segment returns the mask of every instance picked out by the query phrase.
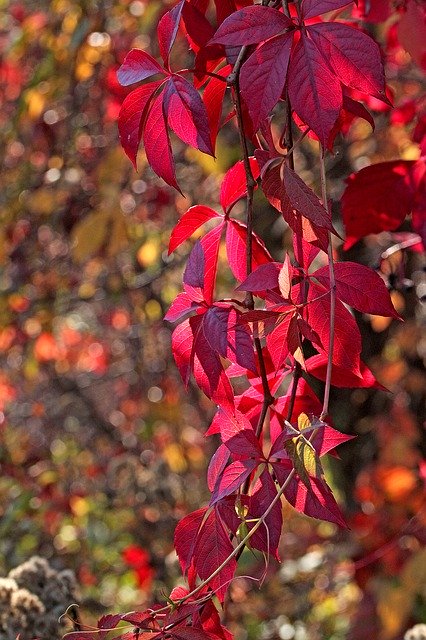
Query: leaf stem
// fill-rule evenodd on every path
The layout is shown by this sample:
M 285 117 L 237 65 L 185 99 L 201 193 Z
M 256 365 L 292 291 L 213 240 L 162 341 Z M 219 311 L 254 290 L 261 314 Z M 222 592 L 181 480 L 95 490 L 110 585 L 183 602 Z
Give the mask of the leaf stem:
M 329 326 L 330 334 L 329 339 L 327 367 L 326 374 L 323 404 L 320 420 L 324 420 L 328 412 L 331 384 L 333 361 L 335 322 L 336 292 L 335 274 L 334 269 L 333 250 L 331 234 L 329 231 L 328 252 L 328 260 L 330 284 L 330 315 Z M 320 171 L 322 202 L 324 207 L 329 211 L 329 206 L 327 196 L 327 187 L 325 165 L 325 150 L 320 147 Z

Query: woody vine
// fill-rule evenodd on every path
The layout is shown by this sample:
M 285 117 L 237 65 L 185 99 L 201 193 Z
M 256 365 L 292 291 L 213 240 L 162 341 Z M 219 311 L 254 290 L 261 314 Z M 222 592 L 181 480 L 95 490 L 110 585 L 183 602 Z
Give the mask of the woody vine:
M 229 639 L 230 633 L 221 622 L 220 611 L 237 570 L 238 560 L 245 547 L 278 560 L 283 498 L 303 514 L 345 526 L 344 519 L 324 476 L 321 458 L 349 438 L 328 424 L 331 387 L 372 387 L 378 383 L 361 358 L 361 336 L 350 308 L 365 313 L 398 318 L 383 280 L 374 270 L 356 263 L 334 261 L 333 236 L 337 238 L 327 194 L 327 157 L 348 119 L 363 118 L 374 125 L 371 115 L 359 99 L 361 94 L 387 102 L 380 48 L 352 19 L 348 0 L 301 0 L 253 4 L 245 0 L 215 0 L 213 9 L 206 0 L 181 0 L 161 17 L 157 30 L 162 65 L 146 51 L 132 49 L 117 74 L 122 85 L 139 85 L 124 99 L 119 118 L 120 142 L 136 168 L 138 149 L 142 143 L 150 167 L 173 188 L 181 190 L 176 179 L 170 130 L 188 145 L 215 157 L 217 134 L 220 126 L 236 126 L 240 138 L 241 158 L 222 178 L 219 211 L 201 204 L 190 207 L 174 227 L 168 248 L 171 253 L 207 224 L 209 229 L 191 247 L 183 277 L 183 289 L 171 306 L 165 319 L 176 324 L 172 340 L 173 354 L 185 386 L 192 377 L 201 390 L 218 408 L 206 435 L 219 434 L 220 443 L 209 464 L 207 481 L 211 496 L 209 504 L 186 516 L 175 529 L 175 548 L 187 585 L 175 588 L 165 602 L 143 611 L 103 616 L 93 638 L 119 627 L 123 639 L 143 635 L 181 640 Z M 252 227 L 257 214 L 253 194 L 259 188 L 293 232 L 293 252 L 277 263 Z M 307 135 L 318 141 L 318 176 L 321 189 L 318 194 L 300 177 L 293 153 Z M 236 285 L 225 299 L 215 298 L 219 248 L 223 242 Z M 193 60 L 191 68 L 174 70 L 173 46 L 180 37 L 186 38 Z M 320 401 L 308 383 L 311 376 L 324 382 L 324 398 Z M 234 215 L 234 205 L 245 199 L 244 217 Z M 223 114 L 223 100 L 230 95 L 232 112 Z M 67 638 L 88 638 L 91 632 L 76 631 Z M 308 343 L 317 354 L 306 357 Z

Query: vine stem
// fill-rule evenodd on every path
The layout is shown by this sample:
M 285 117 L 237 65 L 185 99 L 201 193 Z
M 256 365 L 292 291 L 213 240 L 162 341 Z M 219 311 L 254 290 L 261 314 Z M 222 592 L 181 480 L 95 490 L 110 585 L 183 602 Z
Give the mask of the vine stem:
M 328 252 L 328 261 L 330 284 L 330 323 L 329 327 L 330 333 L 327 365 L 325 385 L 322 411 L 319 419 L 323 421 L 328 412 L 332 375 L 335 323 L 336 291 L 333 250 L 331 234 L 329 231 Z M 325 151 L 321 146 L 320 151 L 320 168 L 321 190 L 323 206 L 330 212 L 327 196 L 327 186 L 325 166 Z

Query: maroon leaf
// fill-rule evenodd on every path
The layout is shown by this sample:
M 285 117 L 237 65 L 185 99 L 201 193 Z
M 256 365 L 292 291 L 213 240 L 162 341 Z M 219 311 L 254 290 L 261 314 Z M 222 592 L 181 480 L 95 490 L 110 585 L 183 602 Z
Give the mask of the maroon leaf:
M 136 159 L 141 137 L 143 124 L 151 101 L 156 91 L 162 82 L 158 81 L 140 87 L 130 93 L 124 100 L 120 110 L 118 124 L 120 140 L 122 146 L 125 152 L 136 168 Z
M 256 44 L 269 38 L 295 25 L 282 13 L 274 9 L 267 6 L 256 5 L 240 9 L 242 10 L 233 13 L 224 20 L 208 44 L 239 45 L 245 45 Z
M 269 262 L 269 263 L 258 266 L 242 283 L 236 290 L 243 291 L 260 292 L 264 290 L 272 290 L 279 287 L 278 280 L 282 264 L 278 262 Z
M 204 288 L 205 260 L 203 247 L 200 241 L 197 241 L 192 250 L 189 256 L 183 277 L 184 284 L 190 287 L 203 290 Z
M 377 233 L 398 228 L 410 213 L 413 205 L 415 194 L 415 186 L 412 179 L 412 169 L 415 163 L 411 161 L 398 160 L 398 161 L 380 163 L 363 168 L 357 173 L 350 176 L 347 181 L 348 185 L 342 197 L 342 213 L 346 231 L 346 241 L 343 248 L 348 249 L 360 239 L 371 233 Z
M 223 179 L 220 192 L 220 203 L 225 213 L 229 213 L 235 203 L 240 199 L 246 196 L 247 194 L 246 176 L 243 161 L 239 161 L 228 170 Z M 260 176 L 260 171 L 258 163 L 255 157 L 250 157 L 249 161 L 252 175 L 255 180 Z
M 174 545 L 183 572 L 185 573 L 191 564 L 197 535 L 203 521 L 207 512 L 207 507 L 203 507 L 193 512 L 186 516 L 177 524 L 174 535 Z
M 208 221 L 214 218 L 221 217 L 218 213 L 209 207 L 201 205 L 195 205 L 187 210 L 174 228 L 171 235 L 169 245 L 169 255 L 174 251 L 200 227 Z
M 229 536 L 215 510 L 212 510 L 197 537 L 194 553 L 194 565 L 198 575 L 203 580 L 208 579 L 212 574 L 228 557 L 232 552 L 233 548 Z M 220 573 L 209 581 L 209 585 L 216 594 L 222 603 L 230 581 L 234 575 L 236 567 L 236 561 L 233 557 L 226 564 Z
M 226 358 L 256 373 L 257 369 L 252 340 L 250 332 L 247 326 L 241 322 L 240 315 L 233 307 L 227 307 L 211 306 L 203 317 L 203 327 L 206 338 L 213 350 L 217 351 L 219 355 Z
M 343 302 L 363 313 L 400 318 L 393 306 L 389 293 L 383 280 L 375 271 L 363 265 L 352 262 L 336 262 L 334 265 L 336 290 L 337 297 Z M 327 287 L 330 287 L 330 279 L 328 265 L 317 270 L 312 276 Z
M 328 139 L 339 114 L 342 104 L 342 92 L 339 79 L 332 73 L 323 56 L 312 41 L 303 32 L 293 54 L 288 76 L 288 86 L 289 96 L 292 106 L 300 117 L 316 134 L 324 148 L 327 146 Z
M 343 84 L 383 100 L 385 88 L 383 67 L 379 47 L 373 39 L 355 28 L 336 22 L 327 22 L 308 26 L 309 34 L 315 44 L 333 69 L 335 73 Z
M 177 34 L 181 17 L 183 7 L 185 3 L 185 0 L 180 0 L 172 9 L 163 15 L 158 24 L 157 29 L 158 40 L 160 49 L 160 53 L 164 61 L 166 68 L 168 68 L 169 55 L 175 41 Z
M 154 171 L 158 175 L 168 184 L 179 190 L 176 180 L 174 164 L 169 136 L 167 130 L 165 115 L 162 107 L 163 97 L 160 93 L 152 102 L 146 121 L 144 129 L 143 138 L 147 160 Z
M 259 443 L 252 426 L 250 422 L 241 412 L 236 411 L 234 415 L 220 409 L 217 415 L 217 425 L 220 431 L 222 441 L 233 454 L 245 459 L 250 458 L 258 459 L 263 456 Z
M 328 212 L 320 202 L 318 198 L 315 194 L 306 184 L 288 165 L 284 163 L 283 168 L 283 184 L 288 198 L 292 207 L 315 225 L 333 231 L 330 212 Z
M 361 336 L 357 325 L 352 315 L 338 299 L 336 301 L 333 352 L 333 364 L 346 368 L 356 375 L 360 375 Z M 324 289 L 312 283 L 309 289 L 308 298 L 310 303 L 307 307 L 309 316 L 307 320 L 312 328 L 318 335 L 321 341 L 321 345 L 316 345 L 321 352 L 328 353 L 330 344 L 330 294 L 324 296 Z
M 173 74 L 166 82 L 163 96 L 163 106 L 169 126 L 183 142 L 207 154 L 214 155 L 211 144 L 210 132 L 207 115 L 204 104 L 198 92 L 190 83 L 179 75 Z
M 293 33 L 287 33 L 272 38 L 259 46 L 256 50 L 241 67 L 240 78 L 240 84 L 242 95 L 249 111 L 255 131 L 259 128 L 260 124 L 270 113 L 280 98 L 285 84 L 292 43 Z
M 139 82 L 159 73 L 165 74 L 165 71 L 149 53 L 139 49 L 132 49 L 126 56 L 122 64 L 117 72 L 117 78 L 122 86 L 127 86 Z
M 312 17 L 324 14 L 325 13 L 339 9 L 349 4 L 352 4 L 353 0 L 303 0 L 301 4 L 302 14 L 305 20 Z

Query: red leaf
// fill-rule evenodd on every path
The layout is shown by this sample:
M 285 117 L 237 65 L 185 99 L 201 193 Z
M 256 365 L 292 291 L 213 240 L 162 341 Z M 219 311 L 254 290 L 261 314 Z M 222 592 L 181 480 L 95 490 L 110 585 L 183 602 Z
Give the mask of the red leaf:
M 255 132 L 259 127 L 261 122 L 265 120 L 280 98 L 285 84 L 292 43 L 293 33 L 287 33 L 272 38 L 259 46 L 256 50 L 241 67 L 240 78 L 241 92 L 250 114 Z
M 216 78 L 211 78 L 205 88 L 202 99 L 206 108 L 207 115 L 211 138 L 211 144 L 214 152 L 222 111 L 222 106 L 227 86 L 226 80 L 221 81 Z M 217 73 L 225 79 L 229 74 L 231 70 L 231 65 L 227 65 L 215 73 Z
M 283 182 L 286 193 L 292 207 L 318 227 L 323 227 L 333 232 L 330 212 L 325 209 L 314 192 L 306 184 L 285 162 L 283 165 Z
M 197 90 L 186 80 L 178 75 L 174 74 L 166 81 L 163 100 L 163 106 L 169 126 L 183 142 L 207 154 L 214 155 L 211 144 L 210 132 L 207 115 L 204 104 Z
M 352 4 L 352 0 L 303 0 L 301 4 L 303 19 L 307 19 L 312 17 L 321 15 L 325 13 L 339 9 L 349 4 Z
M 137 153 L 141 137 L 142 129 L 151 100 L 155 92 L 160 85 L 162 81 L 157 81 L 142 86 L 131 92 L 124 100 L 120 110 L 118 122 L 120 141 L 125 152 L 136 168 L 136 161 Z
M 401 44 L 421 69 L 426 70 L 426 49 L 425 45 L 426 39 L 426 14 L 425 9 L 422 3 L 418 3 L 413 0 L 409 0 L 406 6 L 406 11 L 402 16 L 398 24 L 398 37 Z
M 220 192 L 220 203 L 225 213 L 229 213 L 236 202 L 247 195 L 247 190 L 245 170 L 243 161 L 239 161 L 228 170 L 223 179 Z M 250 156 L 249 161 L 252 175 L 255 180 L 260 176 L 260 170 L 256 158 Z
M 210 504 L 212 505 L 225 497 L 234 493 L 243 485 L 245 481 L 259 464 L 258 460 L 247 459 L 245 460 L 237 460 L 228 465 L 219 477 L 213 491 Z
M 174 228 L 171 235 L 169 245 L 169 255 L 194 233 L 198 228 L 208 221 L 214 218 L 221 217 L 218 213 L 209 207 L 201 205 L 196 205 L 191 207 L 184 213 L 179 221 Z
M 186 516 L 177 524 L 174 535 L 174 545 L 183 572 L 185 573 L 191 564 L 195 546 L 196 538 L 207 511 L 207 507 L 204 507 L 193 512 Z
M 213 350 L 217 351 L 219 355 L 228 359 L 255 373 L 257 370 L 252 339 L 249 329 L 241 320 L 241 314 L 236 312 L 234 308 L 228 307 L 211 306 L 203 317 L 203 329 L 207 340 Z
M 180 0 L 172 9 L 163 15 L 158 24 L 157 31 L 160 53 L 164 61 L 165 66 L 168 68 L 168 63 L 169 55 L 175 41 L 177 34 L 185 0 Z
M 188 386 L 191 373 L 192 363 L 192 354 L 194 337 L 188 318 L 186 320 L 176 327 L 172 335 L 172 350 L 175 361 L 185 386 Z
M 359 30 L 340 23 L 325 22 L 307 27 L 310 36 L 317 47 L 340 80 L 345 85 L 383 100 L 385 88 L 383 67 L 379 47 L 373 39 Z
M 346 240 L 343 249 L 348 249 L 360 239 L 372 233 L 377 233 L 398 228 L 410 213 L 413 205 L 415 194 L 415 186 L 412 179 L 412 172 L 415 162 L 399 160 L 380 163 L 363 168 L 357 173 L 350 176 L 347 180 L 348 184 L 342 198 L 342 213 L 346 231 Z
M 365 266 L 352 262 L 336 262 L 334 265 L 336 289 L 336 295 L 341 301 L 363 313 L 400 318 L 393 306 L 389 293 L 383 280 L 375 271 Z M 328 288 L 330 287 L 330 280 L 328 266 L 324 266 L 311 275 Z
M 266 341 L 271 358 L 275 367 L 278 369 L 283 365 L 289 353 L 288 335 L 291 330 L 295 328 L 293 324 L 294 318 L 294 313 L 289 313 L 282 316 L 272 331 L 267 336 Z M 294 344 L 294 340 L 292 340 L 292 345 Z
M 132 49 L 126 56 L 122 64 L 117 72 L 117 78 L 122 86 L 127 86 L 144 80 L 158 73 L 165 74 L 165 71 L 149 53 L 139 49 Z
M 178 295 L 170 307 L 168 311 L 164 317 L 164 319 L 170 322 L 182 321 L 186 317 L 195 313 L 199 305 L 187 292 L 183 292 Z
M 370 369 L 361 360 L 360 365 L 360 374 L 357 375 L 343 367 L 333 364 L 331 382 L 333 386 L 341 388 L 368 388 L 373 387 L 386 390 L 376 379 Z M 323 381 L 326 381 L 327 361 L 327 356 L 323 354 L 318 354 L 313 356 L 305 361 L 306 369 L 308 373 Z
M 322 456 L 332 451 L 341 444 L 352 440 L 355 436 L 348 435 L 340 432 L 329 426 L 329 425 L 324 424 L 321 426 L 313 426 L 313 435 L 309 438 L 319 456 Z M 306 429 L 305 432 L 306 437 L 311 433 L 311 429 Z
M 316 134 L 324 148 L 327 146 L 328 139 L 339 114 L 342 104 L 342 92 L 340 82 L 331 71 L 324 58 L 313 42 L 302 33 L 293 54 L 288 76 L 288 85 L 289 97 L 293 108 L 301 118 Z
M 269 38 L 291 27 L 295 27 L 292 21 L 283 14 L 275 9 L 266 6 L 257 5 L 240 9 L 242 10 L 233 13 L 224 20 L 208 44 L 239 45 L 243 45 L 256 44 Z
M 176 180 L 174 164 L 169 136 L 167 131 L 167 127 L 162 105 L 163 97 L 160 93 L 153 101 L 147 117 L 144 129 L 143 138 L 147 159 L 154 172 L 164 180 L 168 184 L 179 190 Z
M 237 287 L 236 291 L 245 291 L 258 292 L 272 290 L 278 287 L 278 280 L 282 264 L 278 262 L 269 262 L 258 267 Z
M 205 266 L 204 283 L 204 300 L 210 305 L 213 299 L 213 295 L 216 278 L 218 254 L 222 230 L 222 225 L 220 225 L 203 236 L 200 241 L 204 251 Z
M 280 291 L 284 299 L 289 300 L 291 297 L 291 288 L 293 276 L 293 270 L 288 253 L 286 252 L 284 262 L 278 276 L 278 283 Z
M 221 439 L 231 453 L 245 459 L 250 458 L 258 459 L 262 457 L 262 451 L 250 421 L 241 412 L 236 411 L 234 415 L 222 410 L 218 411 L 216 424 L 220 431 Z
M 188 287 L 192 289 L 197 289 L 204 290 L 205 259 L 203 246 L 200 241 L 197 241 L 192 249 L 187 262 L 183 277 L 183 283 L 189 291 Z
M 236 280 L 244 280 L 247 274 L 246 259 L 247 229 L 245 224 L 234 219 L 230 219 L 227 224 L 226 235 L 226 248 L 229 265 Z M 252 269 L 255 269 L 261 265 L 268 264 L 272 259 L 263 242 L 254 232 L 252 238 Z
M 223 563 L 232 552 L 233 548 L 228 534 L 219 518 L 214 510 L 212 510 L 197 537 L 194 553 L 194 565 L 198 575 L 203 580 L 208 579 L 213 572 Z M 236 568 L 236 561 L 233 557 L 225 566 L 218 575 L 209 581 L 209 585 L 216 594 L 222 603 L 230 581 L 234 576 Z
M 198 52 L 200 48 L 204 47 L 214 34 L 214 29 L 200 10 L 190 2 L 184 2 L 182 12 L 182 18 L 186 31 L 186 35 L 192 50 L 196 53 Z
M 360 370 L 361 336 L 357 325 L 352 315 L 340 301 L 336 299 L 333 353 L 333 363 L 350 371 L 356 375 L 360 375 Z M 321 352 L 328 353 L 330 342 L 330 294 L 323 296 L 325 290 L 312 283 L 309 289 L 308 298 L 310 302 L 307 306 L 309 316 L 307 320 L 311 327 L 318 335 L 321 341 L 321 345 L 316 345 Z
M 230 452 L 225 444 L 221 444 L 217 449 L 213 455 L 210 461 L 207 473 L 207 481 L 208 487 L 211 493 L 213 492 L 214 488 L 223 472 L 228 462 L 230 456 Z
M 265 521 L 253 535 L 250 539 L 250 546 L 254 548 L 269 554 L 279 560 L 278 549 L 282 527 L 282 507 L 281 500 L 278 500 L 266 518 Z M 276 497 L 277 491 L 275 484 L 270 475 L 269 471 L 265 469 L 260 476 L 258 481 L 255 486 L 253 494 L 250 499 L 248 519 L 255 519 L 260 518 L 264 514 L 274 498 Z M 247 523 L 250 530 L 253 526 L 253 523 Z

